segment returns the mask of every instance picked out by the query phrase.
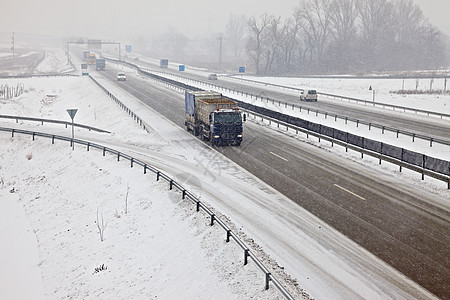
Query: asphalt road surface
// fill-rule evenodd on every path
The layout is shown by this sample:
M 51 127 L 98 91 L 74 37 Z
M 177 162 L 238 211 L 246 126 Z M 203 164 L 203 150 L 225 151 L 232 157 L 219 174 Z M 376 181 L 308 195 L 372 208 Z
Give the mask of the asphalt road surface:
M 431 204 L 433 196 L 402 183 L 397 183 L 390 179 L 379 177 L 376 171 L 361 171 L 361 167 L 354 168 L 355 164 L 280 132 L 247 122 L 244 131 L 244 141 L 240 147 L 215 147 L 215 149 L 238 164 L 360 245 L 439 297 L 450 300 L 450 215 L 448 211 Z M 116 82 L 119 86 L 182 128 L 184 128 L 184 99 L 178 94 L 167 93 L 146 82 L 128 80 L 124 82 Z M 410 129 L 414 121 L 402 120 L 388 126 L 401 126 Z M 116 73 L 112 71 L 104 71 L 104 77 L 112 81 L 116 81 Z M 378 122 L 384 122 L 381 114 L 377 118 Z M 356 110 L 359 117 L 361 112 Z

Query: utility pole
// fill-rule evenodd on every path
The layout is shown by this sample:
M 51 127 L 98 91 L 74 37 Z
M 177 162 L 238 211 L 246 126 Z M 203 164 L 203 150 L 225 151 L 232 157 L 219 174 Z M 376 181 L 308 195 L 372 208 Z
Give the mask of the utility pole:
M 13 31 L 12 36 L 12 49 L 11 47 L 13 54 L 13 60 L 15 57 L 15 36 L 14 38 L 15 33 Z
M 222 41 L 223 39 L 221 35 L 219 38 L 219 70 L 221 70 L 222 66 Z

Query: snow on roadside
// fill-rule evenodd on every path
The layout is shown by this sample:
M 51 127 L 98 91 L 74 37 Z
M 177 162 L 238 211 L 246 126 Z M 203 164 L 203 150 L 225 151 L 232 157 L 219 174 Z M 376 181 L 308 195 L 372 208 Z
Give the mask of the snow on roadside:
M 179 200 L 181 196 L 171 197 L 167 192 L 167 186 L 155 183 L 155 178 L 143 175 L 142 170 L 130 169 L 128 164 L 124 163 L 118 168 L 116 159 L 80 149 L 73 152 L 68 145 L 58 141 L 52 146 L 49 140 L 39 138 L 34 143 L 26 136 L 8 137 L 8 133 L 1 133 L 1 161 L 15 164 L 2 163 L 0 167 L 3 183 L 2 192 L 7 192 L 14 188 L 15 194 L 19 196 L 39 242 L 40 260 L 39 265 L 44 276 L 45 291 L 47 297 L 100 298 L 106 299 L 114 295 L 120 298 L 151 298 L 155 296 L 166 298 L 201 298 L 236 299 L 256 297 L 266 299 L 273 299 L 281 296 L 274 287 L 265 292 L 263 273 L 252 264 L 242 267 L 242 251 L 233 243 L 225 244 L 224 233 L 217 226 L 209 227 L 207 218 L 195 213 L 194 208 Z M 167 144 L 156 132 L 147 133 L 131 120 L 127 114 L 120 109 L 88 78 L 21 79 L 34 88 L 22 96 L 1 103 L 1 113 L 23 115 L 24 108 L 30 116 L 69 120 L 66 109 L 75 107 L 80 109 L 75 118 L 77 122 L 114 131 L 111 135 L 76 129 L 75 137 L 96 139 L 105 142 L 143 147 L 151 152 L 161 152 L 161 147 Z M 25 129 L 68 135 L 71 131 L 62 125 L 32 123 L 0 120 L 2 126 L 18 126 Z M 104 242 L 100 242 L 95 222 L 97 207 L 108 223 Z M 124 214 L 124 201 L 127 189 L 129 185 L 129 214 Z M 100 264 L 105 264 L 109 269 L 94 274 Z M 49 94 L 55 96 L 43 101 Z

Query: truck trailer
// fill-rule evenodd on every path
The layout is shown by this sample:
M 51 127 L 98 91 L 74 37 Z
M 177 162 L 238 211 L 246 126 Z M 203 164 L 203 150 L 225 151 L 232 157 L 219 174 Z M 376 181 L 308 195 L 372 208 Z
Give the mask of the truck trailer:
M 241 112 L 238 108 L 236 102 L 224 97 L 219 93 L 211 91 L 205 91 L 193 92 L 185 91 L 185 123 L 186 129 L 203 140 L 208 141 L 212 145 L 232 145 L 239 146 L 243 139 L 243 121 Z

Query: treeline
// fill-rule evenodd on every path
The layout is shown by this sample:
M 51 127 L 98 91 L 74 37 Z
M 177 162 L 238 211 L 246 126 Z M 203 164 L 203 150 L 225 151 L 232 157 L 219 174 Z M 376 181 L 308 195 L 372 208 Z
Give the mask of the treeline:
M 439 69 L 447 64 L 446 36 L 430 23 L 423 15 L 421 9 L 410 0 L 306 0 L 293 10 L 293 15 L 285 20 L 268 14 L 250 18 L 247 23 L 247 35 L 245 39 L 245 50 L 257 74 L 263 75 L 312 74 L 362 72 L 400 70 Z M 230 41 L 242 41 L 232 30 L 238 22 L 237 17 L 232 16 L 227 27 L 227 35 Z M 235 48 L 239 50 L 239 45 L 235 44 Z
M 250 17 L 243 15 L 231 15 L 223 33 L 219 33 L 206 37 L 189 38 L 173 28 L 146 41 L 141 40 L 136 43 L 141 52 L 157 57 L 161 57 L 212 69 L 236 71 L 238 66 L 247 66 L 249 71 L 261 75 L 344 74 L 350 73 L 354 74 L 370 72 L 401 71 L 439 69 L 448 67 L 449 38 L 425 18 L 419 6 L 414 4 L 412 0 L 303 0 L 293 9 L 291 17 L 283 18 L 267 14 Z

